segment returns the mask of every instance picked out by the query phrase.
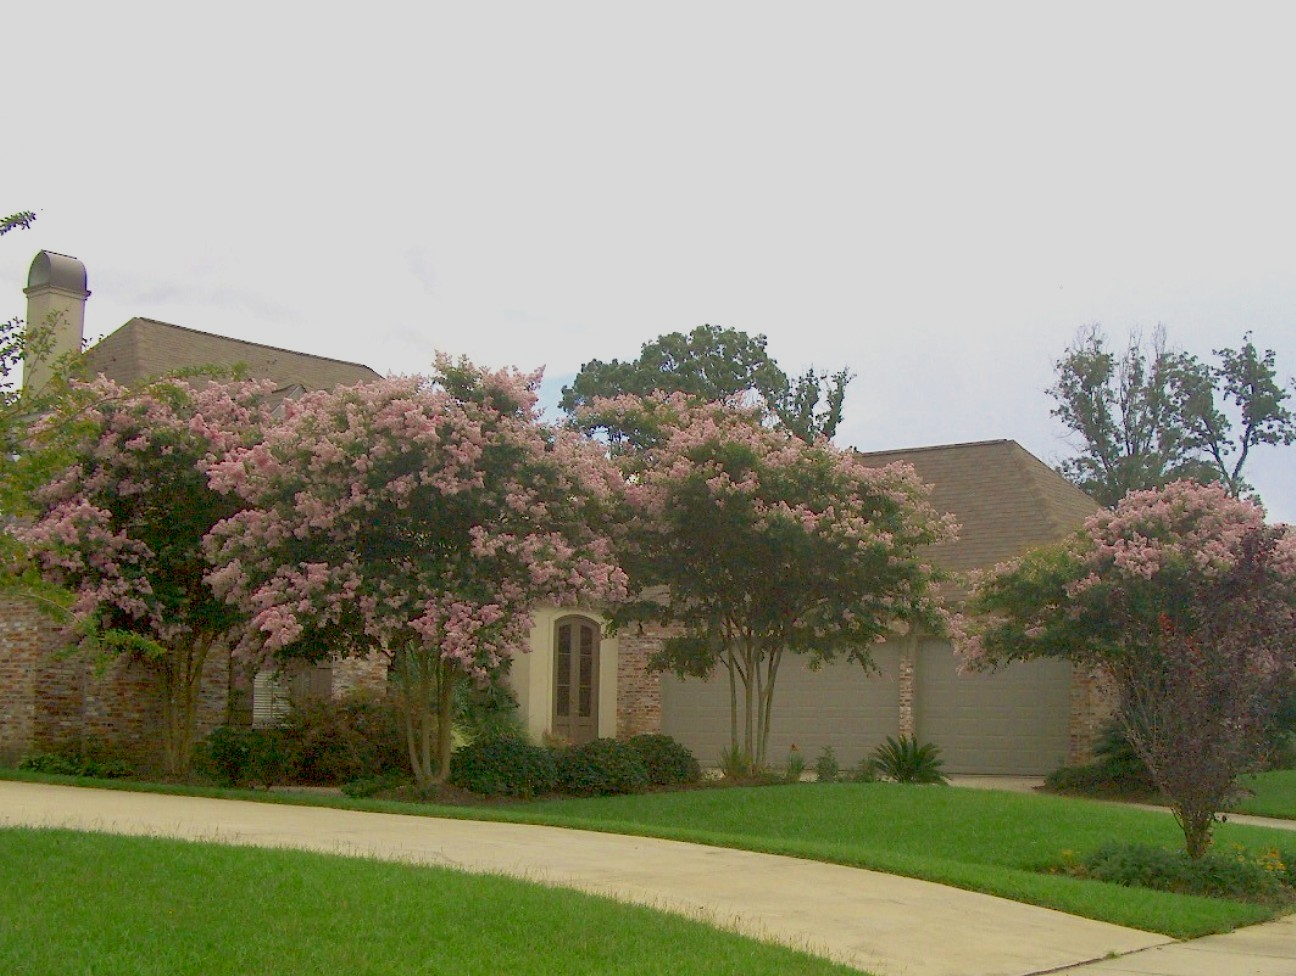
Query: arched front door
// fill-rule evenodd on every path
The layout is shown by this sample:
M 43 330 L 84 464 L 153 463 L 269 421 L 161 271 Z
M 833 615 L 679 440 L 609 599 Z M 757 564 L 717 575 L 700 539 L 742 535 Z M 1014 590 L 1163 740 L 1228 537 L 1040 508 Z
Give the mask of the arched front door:
M 576 744 L 598 738 L 598 668 L 600 629 L 597 623 L 585 617 L 569 616 L 556 621 L 554 664 L 554 709 L 552 727 L 554 734 Z

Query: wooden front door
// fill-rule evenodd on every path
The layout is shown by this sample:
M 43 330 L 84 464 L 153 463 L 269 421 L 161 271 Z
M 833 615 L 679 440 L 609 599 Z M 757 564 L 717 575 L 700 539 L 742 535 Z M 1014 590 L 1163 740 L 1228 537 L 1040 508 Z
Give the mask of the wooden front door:
M 581 617 L 566 617 L 557 621 L 555 639 L 554 710 L 552 727 L 554 734 L 576 744 L 598 738 L 598 667 L 600 628 L 594 621 Z

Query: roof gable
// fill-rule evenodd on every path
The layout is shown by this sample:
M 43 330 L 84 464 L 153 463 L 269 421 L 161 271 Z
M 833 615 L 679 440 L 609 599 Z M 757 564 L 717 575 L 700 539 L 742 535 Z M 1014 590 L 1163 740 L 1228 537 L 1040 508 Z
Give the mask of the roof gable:
M 243 367 L 250 379 L 269 379 L 282 386 L 298 385 L 308 390 L 327 389 L 380 379 L 380 375 L 366 366 L 221 336 L 137 316 L 89 349 L 86 357 L 91 370 L 127 387 L 155 376 L 183 369 L 194 369 L 206 366 Z

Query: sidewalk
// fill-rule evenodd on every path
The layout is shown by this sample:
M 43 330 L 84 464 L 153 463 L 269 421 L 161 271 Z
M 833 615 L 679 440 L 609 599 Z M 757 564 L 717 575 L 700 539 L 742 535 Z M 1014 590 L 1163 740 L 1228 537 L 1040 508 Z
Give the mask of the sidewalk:
M 736 931 L 818 953 L 881 976 L 1026 976 L 1084 965 L 1079 973 L 1170 975 L 1296 973 L 1296 920 L 1290 919 L 1228 935 L 1177 945 L 1167 938 L 940 885 L 817 862 L 659 840 L 536 826 L 451 820 L 0 781 L 0 825 L 48 826 L 372 856 L 478 872 L 502 873 L 674 911 Z

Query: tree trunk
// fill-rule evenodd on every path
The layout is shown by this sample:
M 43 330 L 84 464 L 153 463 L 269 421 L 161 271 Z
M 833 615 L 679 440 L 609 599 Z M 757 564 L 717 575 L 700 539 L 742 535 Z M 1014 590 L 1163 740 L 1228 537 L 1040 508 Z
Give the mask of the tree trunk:
M 458 672 L 454 666 L 441 659 L 438 663 L 437 741 L 438 766 L 434 782 L 441 785 L 447 781 L 453 748 L 453 694 Z
M 162 745 L 164 769 L 168 776 L 182 776 L 188 772 L 192 759 L 197 704 L 205 666 L 214 638 L 209 635 L 202 635 L 186 646 L 167 650 L 161 661 L 160 669 L 162 725 Z

